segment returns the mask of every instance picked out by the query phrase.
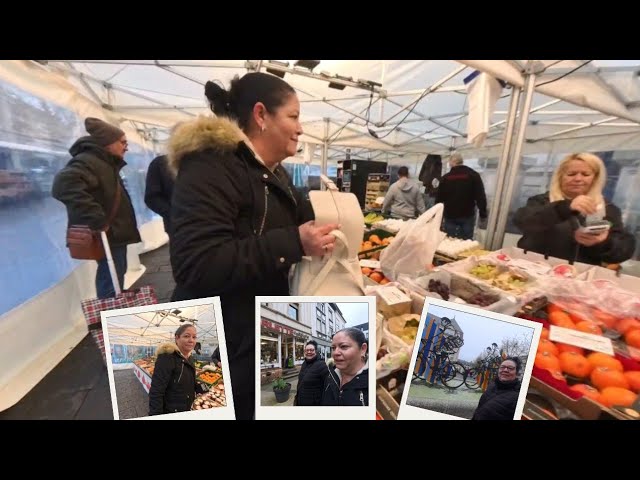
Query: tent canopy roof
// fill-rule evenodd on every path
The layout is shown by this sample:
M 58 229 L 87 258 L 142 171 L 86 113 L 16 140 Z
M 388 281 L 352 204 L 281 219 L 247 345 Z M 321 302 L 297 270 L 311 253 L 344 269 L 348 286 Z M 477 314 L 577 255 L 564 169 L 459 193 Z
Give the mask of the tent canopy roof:
M 218 81 L 227 88 L 233 77 L 258 68 L 262 71 L 279 72 L 297 91 L 302 105 L 303 141 L 320 144 L 328 137 L 334 153 L 349 148 L 405 154 L 444 153 L 452 149 L 472 149 L 466 142 L 468 103 L 463 79 L 477 69 L 518 87 L 523 85 L 525 72 L 534 71 L 538 74 L 524 153 L 548 150 L 550 141 L 563 148 L 586 150 L 594 144 L 592 136 L 607 144 L 619 145 L 623 148 L 640 148 L 640 61 L 540 60 L 430 60 L 366 61 L 324 60 L 311 69 L 294 65 L 298 61 L 240 60 L 224 61 L 154 60 L 63 61 L 42 61 L 46 70 L 63 76 L 80 93 L 138 129 L 149 131 L 159 141 L 166 139 L 168 129 L 177 122 L 202 114 L 210 114 L 203 92 L 207 80 Z M 503 139 L 511 90 L 505 89 L 492 117 L 492 128 L 481 152 L 499 148 Z M 330 88 L 330 83 L 346 85 L 342 90 Z
M 110 317 L 107 320 L 107 331 L 110 344 L 139 345 L 156 345 L 167 342 L 173 342 L 175 331 L 185 323 L 191 323 L 196 326 L 197 340 L 203 344 L 209 343 L 218 344 L 216 323 L 213 305 L 204 305 L 168 310 L 160 310 L 141 313 Z

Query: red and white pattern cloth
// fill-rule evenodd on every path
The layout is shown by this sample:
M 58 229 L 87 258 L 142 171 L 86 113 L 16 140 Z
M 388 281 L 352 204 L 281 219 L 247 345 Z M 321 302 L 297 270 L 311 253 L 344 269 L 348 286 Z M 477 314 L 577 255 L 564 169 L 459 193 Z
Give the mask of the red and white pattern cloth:
M 93 298 L 95 299 L 84 300 L 81 304 L 84 316 L 92 335 L 102 354 L 103 358 L 106 364 L 105 347 L 100 312 L 110 310 L 144 306 L 157 304 L 158 302 L 154 289 L 150 286 L 145 286 L 136 290 L 124 291 L 115 297 L 104 299 Z

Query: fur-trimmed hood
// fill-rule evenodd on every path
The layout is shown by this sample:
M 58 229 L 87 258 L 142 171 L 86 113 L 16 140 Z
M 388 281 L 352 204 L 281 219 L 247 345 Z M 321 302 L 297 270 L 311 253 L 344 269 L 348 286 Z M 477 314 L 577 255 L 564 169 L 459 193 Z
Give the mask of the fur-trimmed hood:
M 182 159 L 186 154 L 207 149 L 213 149 L 220 153 L 234 151 L 241 140 L 246 142 L 247 138 L 236 122 L 224 117 L 211 117 L 199 116 L 197 119 L 179 124 L 175 126 L 168 143 L 168 156 L 170 168 L 175 172 L 179 170 Z
M 161 345 L 160 345 L 157 350 L 157 355 L 166 354 L 168 353 L 171 354 L 179 350 L 176 344 L 174 343 L 165 343 Z

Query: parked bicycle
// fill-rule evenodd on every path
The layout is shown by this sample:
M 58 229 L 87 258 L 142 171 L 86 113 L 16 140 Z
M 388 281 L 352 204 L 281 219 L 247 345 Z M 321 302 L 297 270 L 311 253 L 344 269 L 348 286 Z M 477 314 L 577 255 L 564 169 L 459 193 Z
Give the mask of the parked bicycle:
M 465 380 L 466 368 L 461 362 L 453 361 L 449 358 L 458 352 L 465 342 L 457 331 L 453 328 L 452 323 L 447 317 L 441 319 L 438 331 L 431 341 L 431 347 L 426 353 L 426 360 L 425 353 L 427 340 L 422 338 L 421 347 L 417 358 L 425 362 L 429 369 L 433 384 L 439 381 L 446 387 L 452 389 L 458 388 L 464 384 Z M 413 378 L 421 378 L 418 374 L 414 372 Z
M 498 368 L 502 360 L 502 358 L 498 350 L 498 345 L 493 342 L 491 346 L 486 348 L 486 355 L 477 365 L 466 370 L 465 378 L 464 382 L 467 387 L 471 389 L 477 389 L 497 375 Z

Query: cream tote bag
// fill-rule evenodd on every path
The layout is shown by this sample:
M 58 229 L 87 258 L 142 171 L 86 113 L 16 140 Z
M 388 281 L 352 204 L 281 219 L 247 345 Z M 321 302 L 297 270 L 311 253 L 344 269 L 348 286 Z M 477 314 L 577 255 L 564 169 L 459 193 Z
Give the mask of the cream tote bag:
M 342 226 L 340 230 L 335 230 L 330 233 L 336 237 L 335 247 L 331 255 L 316 257 L 305 256 L 294 268 L 290 283 L 290 295 L 305 296 L 329 296 L 333 295 L 360 296 L 364 294 L 363 279 L 357 255 L 364 233 L 364 216 L 355 194 L 344 192 L 339 192 L 334 183 L 327 177 L 322 174 L 321 179 L 328 189 L 324 191 L 311 191 L 309 195 L 314 212 L 317 226 L 335 222 Z

